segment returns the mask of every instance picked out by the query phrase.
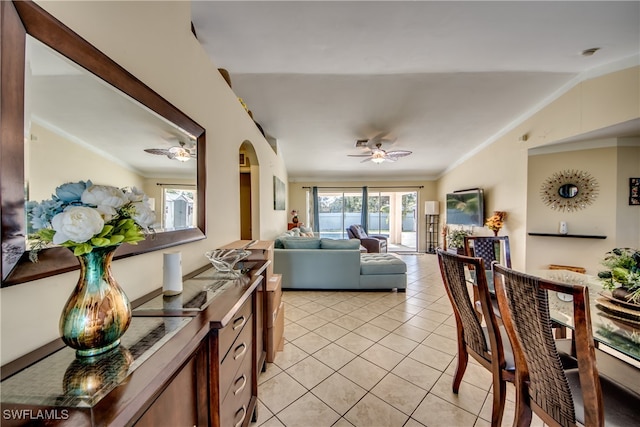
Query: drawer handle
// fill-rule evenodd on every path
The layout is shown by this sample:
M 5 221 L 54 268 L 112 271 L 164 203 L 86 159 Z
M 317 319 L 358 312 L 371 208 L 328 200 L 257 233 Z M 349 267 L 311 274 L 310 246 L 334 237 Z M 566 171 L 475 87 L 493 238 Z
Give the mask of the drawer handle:
M 246 322 L 246 317 L 245 319 L 244 315 L 234 320 L 232 328 L 234 331 L 242 327 L 243 327 Z
M 245 374 L 244 373 L 241 377 L 236 380 L 235 384 L 236 384 L 241 380 L 243 381 L 240 387 L 233 392 L 234 394 L 235 395 L 236 395 L 242 391 L 245 387 L 247 383 L 247 378 Z
M 243 343 L 239 345 L 235 348 L 234 353 L 233 359 L 236 360 L 244 355 L 247 349 L 247 345 L 243 342 Z M 237 353 L 238 351 L 242 346 L 242 351 L 239 353 Z
M 236 418 L 237 418 L 238 414 L 242 412 L 242 416 L 240 420 L 235 424 L 235 427 L 240 427 L 242 424 L 246 416 L 247 410 L 245 405 L 244 405 L 236 412 L 235 417 Z

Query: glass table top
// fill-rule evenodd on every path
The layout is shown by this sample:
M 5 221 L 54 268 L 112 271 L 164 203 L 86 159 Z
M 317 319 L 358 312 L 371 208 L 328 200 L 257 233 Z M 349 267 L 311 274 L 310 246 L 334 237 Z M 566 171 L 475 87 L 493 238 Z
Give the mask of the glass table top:
M 598 277 L 564 270 L 536 270 L 528 273 L 541 277 L 560 282 L 587 286 L 589 290 L 589 297 L 592 332 L 595 340 L 612 348 L 640 362 L 640 309 L 635 315 L 637 320 L 633 320 L 633 312 L 628 319 L 614 314 L 607 307 L 611 298 L 611 292 L 604 289 Z M 570 296 L 552 291 L 548 291 L 549 308 L 552 319 L 561 324 L 570 328 L 574 328 L 573 304 Z
M 4 403 L 59 407 L 90 408 L 117 386 L 131 373 L 153 354 L 174 335 L 191 321 L 192 317 L 134 317 L 129 327 L 121 339 L 121 344 L 113 350 L 94 357 L 76 358 L 75 350 L 65 347 L 3 381 L 1 385 L 0 399 Z
M 635 313 L 631 311 L 625 316 L 616 315 L 614 310 L 610 309 L 612 303 L 610 291 L 605 290 L 597 277 L 566 270 L 530 270 L 527 274 L 565 283 L 576 284 L 587 286 L 589 290 L 590 313 L 592 325 L 592 333 L 596 341 L 618 351 L 623 354 L 635 360 L 640 362 L 640 309 Z M 548 291 L 548 299 L 551 318 L 558 323 L 569 328 L 573 328 L 573 303 L 569 295 Z M 494 292 L 493 277 L 491 270 L 487 270 L 486 275 L 488 286 L 491 292 Z M 475 271 L 467 271 L 467 279 L 471 282 L 475 282 Z
M 183 292 L 174 296 L 169 296 L 159 295 L 134 309 L 134 315 L 144 311 L 155 310 L 186 312 L 192 311 L 197 312 L 205 309 L 218 296 L 225 290 L 235 286 L 244 286 L 251 281 L 251 277 L 245 274 L 239 277 L 219 272 L 211 268 L 183 282 Z

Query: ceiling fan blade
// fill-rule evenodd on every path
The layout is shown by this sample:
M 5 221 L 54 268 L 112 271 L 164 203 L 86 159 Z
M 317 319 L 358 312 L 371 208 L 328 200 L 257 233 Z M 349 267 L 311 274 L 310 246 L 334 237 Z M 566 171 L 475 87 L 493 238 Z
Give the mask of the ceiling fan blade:
M 371 153 L 367 154 L 350 154 L 347 156 L 352 157 L 371 157 Z
M 372 160 L 373 156 L 367 156 L 369 157 L 361 161 L 361 163 L 364 163 Z
M 402 150 L 396 150 L 392 151 L 386 152 L 387 156 L 399 158 L 400 157 L 404 157 L 409 155 L 412 154 L 412 151 Z
M 144 149 L 144 151 L 151 154 L 160 155 L 169 155 L 170 153 L 168 149 L 157 149 L 151 148 L 153 149 Z

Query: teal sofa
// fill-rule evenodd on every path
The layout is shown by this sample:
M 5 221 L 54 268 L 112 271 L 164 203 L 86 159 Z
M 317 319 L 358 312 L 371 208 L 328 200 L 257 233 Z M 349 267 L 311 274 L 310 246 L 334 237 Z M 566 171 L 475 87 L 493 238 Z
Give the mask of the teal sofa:
M 406 288 L 406 265 L 403 261 L 391 254 L 360 254 L 360 241 L 356 239 L 345 240 L 323 239 L 312 237 L 288 237 L 277 239 L 274 245 L 274 272 L 282 275 L 282 288 L 291 290 L 295 289 L 314 290 L 385 290 L 396 289 L 403 292 Z

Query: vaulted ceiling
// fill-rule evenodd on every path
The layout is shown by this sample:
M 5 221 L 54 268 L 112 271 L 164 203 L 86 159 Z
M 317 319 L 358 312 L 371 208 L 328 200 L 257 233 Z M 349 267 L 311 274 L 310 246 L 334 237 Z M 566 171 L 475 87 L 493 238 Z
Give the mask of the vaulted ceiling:
M 586 1 L 469 1 L 193 1 L 192 18 L 197 37 L 217 67 L 229 70 L 234 92 L 243 99 L 267 134 L 276 139 L 291 180 L 378 179 L 432 179 L 496 138 L 581 79 L 639 64 L 640 48 L 640 2 Z M 409 150 L 414 153 L 397 161 L 378 164 L 347 156 L 364 152 L 355 146 L 356 140 L 370 138 L 382 132 L 396 142 L 382 147 L 391 150 Z M 583 50 L 600 48 L 594 55 L 584 56 Z

